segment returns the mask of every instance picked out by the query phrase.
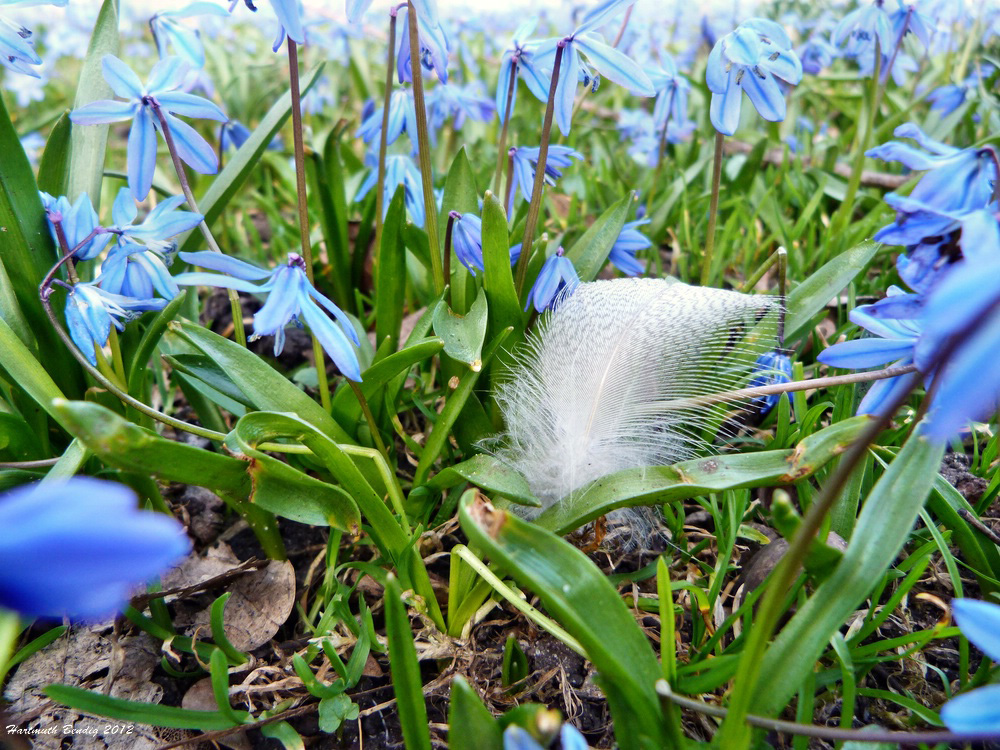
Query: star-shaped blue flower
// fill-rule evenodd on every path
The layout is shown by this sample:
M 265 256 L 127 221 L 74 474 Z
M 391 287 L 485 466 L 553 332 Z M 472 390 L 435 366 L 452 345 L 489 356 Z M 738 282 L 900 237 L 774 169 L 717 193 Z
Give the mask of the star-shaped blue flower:
M 144 86 L 128 65 L 113 55 L 105 55 L 102 61 L 103 74 L 115 93 L 127 101 L 100 100 L 73 111 L 70 116 L 75 124 L 89 125 L 133 120 L 128 139 L 128 184 L 136 200 L 144 200 L 149 193 L 156 164 L 156 133 L 160 128 L 159 118 L 155 110 L 159 109 L 165 119 L 180 158 L 199 173 L 214 174 L 218 169 L 218 160 L 214 150 L 192 127 L 175 116 L 206 118 L 224 122 L 229 118 L 210 100 L 181 91 L 187 66 L 178 57 L 170 57 L 157 62 Z

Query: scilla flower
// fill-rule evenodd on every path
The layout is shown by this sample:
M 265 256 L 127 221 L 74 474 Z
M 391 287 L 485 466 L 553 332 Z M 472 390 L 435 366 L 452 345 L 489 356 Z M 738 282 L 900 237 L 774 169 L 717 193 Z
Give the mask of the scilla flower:
M 945 703 L 940 712 L 941 718 L 952 732 L 1000 732 L 1000 685 L 995 684 L 979 688 L 958 696 Z M 991 660 L 1000 662 L 1000 608 L 997 604 L 969 599 L 953 599 L 951 605 L 955 619 L 964 636 L 976 646 Z
M 175 115 L 212 119 L 224 122 L 229 118 L 209 100 L 181 91 L 187 67 L 178 57 L 167 58 L 155 64 L 145 86 L 126 64 L 113 55 L 105 55 L 102 62 L 104 76 L 115 93 L 128 101 L 100 100 L 73 111 L 70 116 L 75 124 L 88 125 L 133 120 L 128 139 L 128 184 L 136 200 L 144 200 L 149 193 L 156 164 L 157 132 L 161 128 L 156 109 L 161 110 L 181 159 L 199 173 L 214 174 L 218 168 L 218 159 L 212 147 L 188 124 L 178 119 Z
M 47 216 L 50 232 L 54 243 L 59 247 L 59 241 L 55 226 L 58 222 L 61 228 L 66 241 L 66 250 L 71 251 L 76 248 L 75 258 L 82 261 L 90 260 L 97 256 L 108 243 L 109 235 L 102 231 L 91 237 L 95 229 L 100 229 L 98 216 L 87 193 L 82 193 L 72 206 L 64 195 L 56 198 L 44 192 L 39 192 L 40 197 Z
M 513 175 L 510 190 L 510 203 L 507 208 L 509 214 L 514 204 L 514 198 L 520 186 L 520 191 L 525 200 L 530 202 L 538 159 L 540 151 L 539 147 L 518 147 L 510 149 L 510 154 L 513 158 Z M 572 159 L 583 159 L 582 155 L 569 147 L 560 145 L 550 145 L 547 156 L 545 172 L 545 183 L 553 186 L 556 180 L 563 175 L 560 169 L 572 166 Z
M 175 277 L 175 282 L 180 286 L 205 285 L 220 287 L 255 294 L 268 293 L 267 300 L 254 317 L 254 338 L 275 335 L 274 349 L 275 357 L 282 351 L 285 339 L 284 328 L 290 323 L 300 326 L 304 322 L 343 374 L 357 382 L 361 381 L 360 367 L 354 347 L 360 343 L 357 334 L 348 317 L 332 302 L 313 287 L 307 277 L 304 260 L 298 254 L 290 253 L 287 262 L 270 271 L 264 270 L 243 261 L 211 251 L 180 253 L 180 258 L 193 265 L 224 273 L 229 276 L 202 272 L 183 273 Z M 251 283 L 266 280 L 263 284 Z M 336 325 L 330 315 L 336 319 Z
M 529 294 L 525 312 L 532 304 L 539 313 L 551 308 L 556 303 L 563 293 L 570 294 L 581 282 L 571 260 L 565 257 L 561 246 L 557 252 L 546 260 Z
M 124 485 L 85 477 L 75 477 L 64 481 L 20 487 L 0 497 L 0 573 L 0 606 L 30 617 L 100 618 L 123 608 L 132 590 L 177 563 L 191 548 L 181 524 L 167 515 L 139 510 L 136 495 Z
M 884 0 L 874 0 L 874 2 L 862 2 L 857 9 L 845 15 L 834 30 L 832 36 L 833 43 L 839 46 L 846 44 L 845 53 L 850 56 L 858 56 L 866 51 L 873 50 L 876 40 L 883 54 L 892 49 L 895 43 L 892 20 L 884 7 Z
M 471 213 L 461 214 L 457 212 L 451 212 L 451 216 L 455 219 L 452 229 L 452 246 L 459 260 L 474 277 L 477 271 L 485 271 L 484 264 L 482 240 L 482 222 L 480 217 Z M 521 248 L 521 243 L 510 248 L 511 264 L 515 263 L 519 257 Z
M 712 93 L 710 112 L 711 122 L 719 133 L 733 136 L 739 124 L 742 95 L 744 91 L 760 115 L 766 120 L 774 122 L 783 120 L 786 113 L 784 93 L 777 79 L 792 85 L 798 84 L 802 77 L 802 64 L 791 46 L 790 39 L 782 27 L 773 21 L 753 17 L 717 41 L 710 54 L 706 69 L 706 81 Z
M 758 356 L 753 368 L 754 375 L 748 384 L 751 388 L 761 386 L 787 383 L 791 381 L 792 365 L 790 358 L 786 355 L 777 351 L 771 351 Z M 766 414 L 780 401 L 780 393 L 755 397 L 752 402 L 761 414 Z
M 388 211 L 393 195 L 399 184 L 404 186 L 406 208 L 414 224 L 423 228 L 425 220 L 425 212 L 420 171 L 413 159 L 408 154 L 391 154 L 386 157 L 386 176 L 384 186 L 384 212 Z M 369 174 L 359 187 L 354 200 L 359 201 L 376 185 L 378 156 L 377 151 L 368 151 L 365 162 L 372 168 Z
M 101 277 L 92 282 L 75 284 L 67 295 L 65 315 L 71 338 L 90 363 L 97 366 L 95 347 L 103 347 L 108 341 L 112 324 L 120 331 L 124 330 L 125 324 L 144 311 L 163 309 L 167 301 L 161 299 L 135 299 L 110 292 L 100 287 Z
M 503 750 L 546 750 L 527 730 L 519 726 L 511 724 L 504 732 L 503 737 Z M 563 724 L 559 729 L 558 735 L 559 741 L 559 747 L 563 750 L 587 750 L 588 746 L 584 737 L 576 728 L 569 724 Z
M 160 58 L 168 57 L 170 48 L 194 68 L 202 68 L 205 64 L 205 54 L 198 31 L 180 23 L 180 20 L 202 15 L 228 16 L 226 10 L 220 5 L 211 2 L 197 1 L 177 10 L 163 11 L 154 14 L 149 23 Z
M 418 59 L 424 70 L 434 72 L 441 83 L 447 83 L 448 77 L 447 65 L 451 45 L 442 25 L 428 23 L 418 8 L 417 14 L 419 50 Z M 397 47 L 396 54 L 398 79 L 400 83 L 412 83 L 412 66 L 409 34 L 408 29 L 408 11 L 405 7 L 399 14 L 397 22 L 403 31 L 397 34 Z
M 635 258 L 636 252 L 652 247 L 652 242 L 636 228 L 650 223 L 650 219 L 647 218 L 625 223 L 609 254 L 609 260 L 615 267 L 627 276 L 635 276 L 644 272 L 645 264 Z

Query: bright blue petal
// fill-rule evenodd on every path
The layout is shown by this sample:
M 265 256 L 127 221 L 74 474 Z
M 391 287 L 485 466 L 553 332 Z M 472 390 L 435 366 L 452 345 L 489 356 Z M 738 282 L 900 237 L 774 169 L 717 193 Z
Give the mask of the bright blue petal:
M 570 131 L 580 64 L 578 55 L 574 43 L 567 43 L 562 55 L 555 99 L 555 118 L 560 131 L 565 137 Z
M 710 120 L 717 131 L 725 135 L 733 135 L 739 125 L 742 96 L 742 90 L 735 82 L 735 71 L 730 71 L 725 91 L 721 93 L 712 93 L 710 108 Z
M 119 191 L 114 202 L 112 210 L 112 215 L 115 226 L 120 228 L 130 224 L 137 218 L 137 209 L 135 201 L 129 189 L 123 187 Z
M 846 369 L 866 368 L 879 366 L 913 354 L 914 343 L 913 339 L 902 339 L 864 338 L 835 344 L 820 353 L 817 358 L 821 362 L 830 366 Z
M 598 28 L 610 20 L 618 13 L 624 10 L 634 4 L 635 0 L 605 0 L 596 7 L 587 12 L 582 23 L 574 32 L 574 36 L 593 30 Z
M 248 281 L 230 276 L 200 272 L 186 272 L 174 276 L 174 282 L 179 286 L 212 286 L 250 293 L 260 293 L 262 290 L 261 286 Z
M 70 113 L 70 119 L 74 124 L 85 125 L 103 124 L 124 121 L 130 119 L 135 115 L 138 105 L 133 102 L 121 102 L 113 100 L 99 100 L 75 110 Z
M 191 252 L 179 252 L 180 259 L 194 266 L 221 272 L 245 280 L 262 280 L 270 277 L 272 272 L 258 267 L 234 257 L 210 251 Z
M 157 95 L 156 99 L 163 109 L 173 114 L 197 118 L 211 119 L 223 122 L 227 121 L 228 117 L 217 105 L 202 97 L 179 91 L 169 91 Z
M 180 87 L 188 68 L 187 63 L 179 57 L 171 56 L 158 61 L 153 67 L 149 76 L 146 89 L 149 94 L 157 98 L 162 94 Z
M 773 122 L 783 121 L 786 113 L 786 105 L 783 93 L 776 80 L 766 73 L 762 76 L 757 74 L 755 70 L 746 70 L 741 82 L 742 87 L 761 116 L 766 120 Z
M 960 598 L 952 600 L 951 605 L 955 619 L 964 636 L 970 640 L 973 644 L 994 661 L 1000 661 L 1000 606 L 988 602 L 971 599 Z
M 358 22 L 371 5 L 374 0 L 347 0 L 346 5 L 346 13 L 348 21 L 353 24 Z
M 578 36 L 573 43 L 586 57 L 588 61 L 601 75 L 615 83 L 624 87 L 635 95 L 650 97 L 656 93 L 651 81 L 639 65 L 619 51 L 589 36 Z
M 302 312 L 304 320 L 323 348 L 340 371 L 352 381 L 361 382 L 360 366 L 355 352 L 350 341 L 344 333 L 309 297 L 303 298 Z
M 127 153 L 128 184 L 136 200 L 145 200 L 151 187 L 156 161 L 156 135 L 151 114 L 147 107 L 140 107 L 137 112 L 129 133 Z
M 300 44 L 305 44 L 305 37 L 303 29 L 297 0 L 272 0 L 272 5 L 280 23 L 288 37 Z
M 143 87 L 141 81 L 132 69 L 118 57 L 109 54 L 102 57 L 102 71 L 105 79 L 111 87 L 115 94 L 125 99 L 140 99 L 143 94 Z
M 942 720 L 952 732 L 1000 732 L 1000 685 L 991 685 L 976 689 L 956 697 L 943 705 L 940 714 Z
M 198 173 L 205 174 L 215 174 L 218 170 L 218 158 L 216 153 L 203 137 L 199 134 L 188 124 L 169 114 L 165 114 L 165 118 L 171 131 L 178 154 L 182 160 Z

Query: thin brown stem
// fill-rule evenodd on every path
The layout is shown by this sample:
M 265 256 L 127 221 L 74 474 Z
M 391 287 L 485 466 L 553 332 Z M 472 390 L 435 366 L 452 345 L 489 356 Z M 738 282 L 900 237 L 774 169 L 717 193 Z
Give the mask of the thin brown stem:
M 516 54 L 511 59 L 511 70 L 501 131 L 498 144 L 497 157 L 494 180 L 494 193 L 500 195 L 503 166 L 503 159 L 505 151 L 513 97 L 517 83 L 518 65 L 518 58 Z
M 616 49 L 619 45 L 622 39 L 631 17 L 634 6 L 630 5 L 626 10 L 622 23 L 611 46 Z
M 554 105 L 562 58 L 567 42 L 563 40 L 557 44 L 551 79 L 549 94 L 543 121 L 538 159 L 536 165 L 532 196 L 526 220 L 521 252 L 516 271 L 516 290 L 520 296 L 523 290 L 527 273 L 528 261 L 531 255 L 532 245 L 540 211 L 552 122 L 554 114 Z M 567 85 L 575 85 L 572 81 Z

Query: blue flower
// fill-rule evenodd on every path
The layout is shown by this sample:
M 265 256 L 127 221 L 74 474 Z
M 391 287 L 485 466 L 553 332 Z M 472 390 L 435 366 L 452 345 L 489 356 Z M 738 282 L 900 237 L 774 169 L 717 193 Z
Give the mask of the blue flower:
M 87 359 L 96 366 L 96 356 L 95 347 L 102 347 L 107 343 L 112 324 L 120 331 L 124 330 L 125 323 L 136 318 L 143 311 L 163 309 L 167 301 L 161 299 L 135 299 L 110 292 L 100 288 L 101 277 L 88 283 L 79 283 L 72 287 L 67 296 L 65 316 L 71 338 Z
M 802 64 L 792 48 L 790 40 L 782 27 L 776 23 L 765 19 L 753 18 L 743 23 L 716 43 L 710 54 L 706 69 L 706 81 L 712 93 L 710 112 L 711 122 L 718 132 L 732 136 L 739 124 L 742 97 L 741 90 L 745 92 L 760 115 L 766 120 L 774 122 L 783 120 L 786 113 L 785 97 L 778 79 L 792 85 L 798 84 L 802 76 Z
M 355 382 L 361 382 L 360 367 L 354 347 L 360 343 L 357 334 L 350 320 L 333 302 L 316 290 L 308 280 L 303 259 L 295 253 L 288 254 L 288 262 L 268 271 L 231 257 L 209 251 L 179 254 L 181 258 L 192 265 L 228 274 L 229 276 L 200 272 L 183 273 L 175 277 L 175 282 L 181 286 L 202 285 L 215 286 L 255 294 L 268 293 L 267 300 L 254 317 L 254 339 L 265 336 L 275 335 L 274 350 L 275 357 L 282 351 L 285 339 L 284 328 L 290 323 L 300 326 L 304 322 L 342 373 Z M 336 325 L 327 313 L 335 317 Z M 251 283 L 266 280 L 263 284 Z
M 503 734 L 503 750 L 545 750 L 531 735 L 528 731 L 519 726 L 512 724 L 507 727 Z M 561 727 L 559 733 L 559 742 L 562 750 L 588 750 L 588 746 L 584 737 L 577 729 L 568 723 L 564 723 Z
M 559 247 L 555 254 L 546 259 L 528 296 L 528 301 L 525 307 L 525 312 L 532 304 L 539 313 L 554 306 L 563 295 L 571 294 L 579 284 L 580 280 L 571 260 L 565 257 L 563 248 Z
M 88 125 L 133 120 L 128 139 L 128 183 L 136 200 L 144 200 L 149 193 L 156 164 L 156 133 L 161 127 L 154 108 L 159 108 L 165 118 L 180 158 L 198 172 L 211 175 L 219 169 L 217 157 L 211 146 L 188 124 L 178 119 L 175 115 L 213 119 L 224 122 L 229 118 L 214 104 L 203 98 L 181 91 L 186 67 L 178 57 L 165 58 L 155 65 L 145 86 L 126 64 L 113 55 L 105 55 L 102 62 L 104 76 L 115 93 L 128 101 L 100 100 L 73 111 L 70 116 L 75 124 Z
M 484 271 L 484 263 L 482 243 L 482 222 L 480 217 L 471 213 L 460 214 L 452 211 L 452 216 L 455 220 L 452 229 L 452 247 L 461 263 L 475 276 L 477 271 Z M 521 242 L 510 248 L 512 265 L 520 256 Z
M 686 78 L 678 73 L 675 63 L 669 55 L 664 52 L 661 56 L 661 68 L 647 68 L 646 72 L 657 93 L 653 116 L 656 129 L 661 131 L 670 122 L 677 124 L 685 123 L 688 118 L 688 93 L 690 89 L 690 85 Z
M 834 59 L 839 56 L 839 51 L 824 37 L 818 34 L 814 34 L 795 51 L 801 61 L 804 72 L 815 75 L 831 65 Z
M 413 0 L 413 5 L 417 13 L 418 20 L 422 20 L 431 27 L 439 25 L 439 18 L 435 0 Z M 348 21 L 353 24 L 359 22 L 374 0 L 346 0 L 345 8 Z
M 244 124 L 236 120 L 229 120 L 220 125 L 219 138 L 219 151 L 238 150 L 251 137 L 251 131 Z M 280 136 L 276 134 L 267 146 L 267 150 L 278 151 L 282 150 L 283 146 Z
M 832 40 L 838 47 L 847 43 L 845 51 L 850 56 L 858 56 L 863 52 L 873 50 L 877 39 L 882 53 L 886 54 L 894 48 L 895 42 L 891 18 L 884 8 L 884 0 L 875 0 L 870 4 L 862 5 L 845 16 L 833 31 Z
M 958 149 L 930 138 L 915 124 L 907 123 L 896 127 L 894 135 L 915 140 L 922 150 L 900 141 L 891 141 L 869 150 L 866 155 L 888 161 L 898 161 L 913 170 L 928 170 L 908 196 L 891 193 L 884 198 L 897 212 L 896 221 L 878 232 L 874 239 L 892 244 L 913 245 L 928 237 L 943 235 L 955 229 L 962 215 L 986 206 L 992 201 L 993 187 L 997 174 L 993 151 L 989 148 Z
M 412 91 L 405 88 L 394 90 L 390 97 L 387 132 L 387 144 L 391 144 L 405 131 L 410 133 L 412 138 L 416 138 L 416 116 Z M 364 118 L 355 134 L 356 137 L 361 137 L 366 144 L 379 140 L 381 131 L 383 116 L 383 107 L 374 105 L 371 112 Z
M 5 529 L 0 539 L 0 606 L 30 617 L 100 618 L 124 607 L 132 590 L 178 562 L 191 548 L 181 523 L 166 515 L 139 510 L 136 495 L 121 484 L 84 477 L 75 477 L 64 481 L 20 487 L 0 497 L 0 528 Z
M 509 214 L 514 204 L 514 196 L 519 188 L 524 199 L 530 202 L 540 149 L 536 147 L 518 147 L 510 149 L 510 153 L 513 158 L 512 184 L 510 190 L 510 204 L 507 209 Z M 559 168 L 571 167 L 573 158 L 582 159 L 582 155 L 569 147 L 558 145 L 550 145 L 547 154 L 545 173 L 545 183 L 553 186 L 556 180 L 563 175 Z
M 44 192 L 39 193 L 46 214 L 53 242 L 59 247 L 59 241 L 54 224 L 59 223 L 66 239 L 67 251 L 79 247 L 74 254 L 79 261 L 91 260 L 103 250 L 111 237 L 102 230 L 88 241 L 87 239 L 96 229 L 100 229 L 98 216 L 87 193 L 82 193 L 72 206 L 64 195 L 56 198 Z M 86 239 L 86 244 L 79 245 Z
M 656 94 L 653 84 L 639 65 L 621 52 L 605 43 L 598 35 L 591 32 L 624 7 L 635 0 L 608 0 L 590 13 L 572 34 L 561 39 L 556 38 L 525 44 L 532 56 L 532 64 L 540 69 L 552 70 L 557 49 L 563 48 L 555 94 L 555 118 L 561 133 L 569 135 L 577 85 L 581 79 L 581 70 L 588 70 L 585 81 L 594 77 L 586 66 L 590 65 L 602 76 L 628 90 L 635 95 L 650 97 Z M 548 98 L 547 84 L 544 99 Z
M 176 243 L 172 239 L 177 235 L 194 228 L 203 220 L 203 215 L 194 212 L 177 209 L 186 201 L 183 195 L 173 196 L 160 201 L 144 218 L 140 224 L 134 224 L 137 217 L 137 207 L 129 191 L 121 188 L 111 210 L 114 226 L 108 230 L 119 235 L 122 241 L 128 240 L 145 246 L 151 250 L 162 255 L 176 251 Z
M 914 364 L 915 350 L 921 334 L 920 322 L 912 320 L 910 314 L 904 313 L 905 317 L 889 317 L 894 311 L 885 303 L 912 304 L 917 301 L 916 295 L 909 295 L 899 288 L 894 286 L 889 289 L 887 298 L 876 305 L 861 305 L 850 312 L 850 320 L 876 336 L 838 343 L 821 352 L 817 359 L 828 366 L 849 369 L 890 366 L 902 366 Z M 919 372 L 901 376 L 874 381 L 859 405 L 858 414 L 881 415 L 902 392 L 910 388 L 915 379 L 920 377 Z
M 202 68 L 205 64 L 205 54 L 198 30 L 189 28 L 181 23 L 179 20 L 204 15 L 229 16 L 222 6 L 209 2 L 199 1 L 190 4 L 179 10 L 163 11 L 154 14 L 149 23 L 160 58 L 168 57 L 170 48 L 194 68 Z
M 1000 685 L 991 685 L 957 696 L 943 705 L 940 712 L 941 717 L 947 727 L 954 732 L 964 733 L 1000 731 Z M 963 634 L 987 656 L 994 661 L 1000 660 L 1000 605 L 969 599 L 955 599 L 950 603 L 956 621 Z
M 500 65 L 500 71 L 495 98 L 496 110 L 502 123 L 507 117 L 506 106 L 511 77 L 517 70 L 528 83 L 530 88 L 541 101 L 547 101 L 547 83 L 545 73 L 534 66 L 532 55 L 526 45 L 528 38 L 534 31 L 538 22 L 538 17 L 529 17 L 515 30 L 510 43 L 503 54 Z M 516 106 L 517 87 L 515 83 L 511 98 L 511 110 Z
M 791 381 L 792 365 L 790 358 L 786 355 L 777 351 L 771 351 L 758 356 L 753 368 L 754 375 L 747 387 L 754 387 L 787 383 Z M 771 395 L 755 397 L 752 401 L 761 414 L 766 414 L 780 401 L 780 394 L 771 394 Z
M 452 118 L 452 128 L 457 131 L 461 129 L 467 119 L 485 122 L 491 119 L 494 113 L 494 103 L 488 98 L 483 96 L 480 85 L 476 82 L 465 86 L 450 84 L 440 84 L 432 88 L 427 95 L 427 104 L 432 131 L 442 128 L 448 117 Z
M 387 212 L 394 193 L 399 185 L 404 185 L 405 201 L 411 220 L 418 226 L 423 227 L 425 220 L 425 211 L 420 170 L 409 155 L 402 154 L 391 154 L 386 156 L 386 177 L 384 187 L 384 206 L 383 213 Z M 372 169 L 359 187 L 354 201 L 360 201 L 376 185 L 378 156 L 376 152 L 370 151 L 366 155 L 366 162 Z
M 13 23 L 6 18 L 0 17 L 0 63 L 10 70 L 40 79 L 39 74 L 29 66 L 40 66 L 42 62 L 34 48 L 31 31 L 25 27 Z
M 305 36 L 301 16 L 299 0 L 272 0 L 272 8 L 279 22 L 279 28 L 273 46 L 273 51 L 277 51 L 283 42 L 286 36 L 298 44 L 305 44 Z M 253 12 L 257 10 L 252 0 L 242 0 L 247 8 Z M 229 11 L 231 12 L 240 0 L 231 0 Z
M 447 83 L 448 77 L 447 67 L 450 48 L 450 44 L 442 26 L 428 23 L 418 9 L 417 18 L 418 23 L 419 59 L 422 66 L 426 71 L 434 71 L 441 83 Z M 397 49 L 396 54 L 398 79 L 400 83 L 408 82 L 412 83 L 412 69 L 407 9 L 400 10 L 397 23 L 401 26 L 401 33 L 397 34 Z
M 635 276 L 644 272 L 645 264 L 634 257 L 637 252 L 652 246 L 652 242 L 636 228 L 639 226 L 649 224 L 651 220 L 647 218 L 630 222 L 624 225 L 609 254 L 609 259 L 614 266 L 627 276 Z
M 904 0 L 897 0 L 898 8 L 890 16 L 893 32 L 897 40 L 901 39 L 906 33 L 912 33 L 918 38 L 925 49 L 930 50 L 930 39 L 935 29 L 935 21 L 927 15 L 919 11 L 915 2 L 904 3 Z M 890 52 L 882 48 L 885 53 Z

